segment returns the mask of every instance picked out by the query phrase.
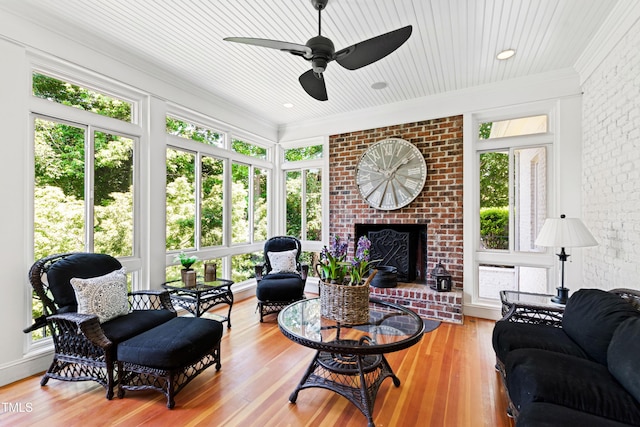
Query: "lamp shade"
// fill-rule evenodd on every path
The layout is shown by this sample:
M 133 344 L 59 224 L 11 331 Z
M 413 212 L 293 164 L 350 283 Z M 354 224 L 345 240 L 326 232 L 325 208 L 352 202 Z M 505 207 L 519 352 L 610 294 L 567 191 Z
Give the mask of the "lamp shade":
M 546 247 L 581 247 L 596 246 L 598 243 L 581 220 L 577 218 L 566 218 L 564 214 L 559 218 L 547 218 L 535 242 L 536 245 Z

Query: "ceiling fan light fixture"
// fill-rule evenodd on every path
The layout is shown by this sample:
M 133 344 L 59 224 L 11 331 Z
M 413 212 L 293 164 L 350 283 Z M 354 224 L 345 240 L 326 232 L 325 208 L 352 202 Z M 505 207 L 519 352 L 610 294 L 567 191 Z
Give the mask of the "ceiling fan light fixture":
M 324 58 L 317 57 L 319 58 L 314 58 L 312 61 L 312 66 L 314 73 L 319 74 L 323 73 L 326 69 L 328 61 Z
M 499 60 L 505 60 L 510 58 L 514 56 L 516 52 L 514 49 L 505 49 L 497 54 L 496 57 Z

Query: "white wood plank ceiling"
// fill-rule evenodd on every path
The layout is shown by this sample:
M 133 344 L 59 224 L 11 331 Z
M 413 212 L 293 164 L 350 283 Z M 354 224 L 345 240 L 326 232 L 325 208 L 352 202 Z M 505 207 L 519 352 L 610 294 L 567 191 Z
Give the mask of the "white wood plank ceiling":
M 0 13 L 14 13 L 99 50 L 137 61 L 152 74 L 166 77 L 168 73 L 228 100 L 277 124 L 294 123 L 504 80 L 571 67 L 618 0 L 330 0 L 322 16 L 322 34 L 332 40 L 337 50 L 406 25 L 413 25 L 413 35 L 400 49 L 378 62 L 355 71 L 346 70 L 333 61 L 325 73 L 329 101 L 321 102 L 310 98 L 299 85 L 298 76 L 310 68 L 310 63 L 299 57 L 275 50 L 224 42 L 223 37 L 236 36 L 275 39 L 303 44 L 318 33 L 317 13 L 309 0 L 0 0 Z M 506 61 L 496 61 L 495 54 L 506 48 L 516 49 L 516 56 Z M 372 90 L 371 84 L 384 81 L 388 85 L 384 90 Z M 286 103 L 293 103 L 293 108 L 282 107 Z

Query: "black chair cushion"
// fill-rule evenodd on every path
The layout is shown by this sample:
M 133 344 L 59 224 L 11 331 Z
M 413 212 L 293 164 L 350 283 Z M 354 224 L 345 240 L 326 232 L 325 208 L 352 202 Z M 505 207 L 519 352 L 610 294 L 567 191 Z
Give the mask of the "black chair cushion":
M 608 349 L 608 368 L 611 373 L 625 388 L 630 393 L 634 396 L 636 400 L 640 401 L 640 318 L 631 318 L 622 323 L 616 330 L 614 334 Z
M 101 276 L 112 272 L 122 267 L 119 261 L 111 256 L 106 254 L 84 253 L 77 253 L 57 261 L 50 266 L 47 272 L 47 281 L 54 298 L 54 301 L 58 308 L 58 313 L 77 312 L 77 303 L 74 290 L 70 282 L 73 277 L 84 279 Z
M 544 325 L 504 321 L 497 321 L 494 327 L 492 341 L 494 350 L 498 359 L 504 363 L 509 352 L 515 349 L 522 348 L 534 348 L 543 349 L 576 356 L 577 357 L 588 358 L 584 350 L 567 335 L 561 328 Z
M 157 326 L 165 323 L 176 317 L 176 312 L 164 309 L 162 310 L 135 310 L 123 316 L 120 316 L 101 324 L 102 329 L 106 337 L 114 343 L 119 343 Z
M 262 280 L 258 284 L 256 290 L 256 295 L 259 300 L 264 302 L 269 301 L 291 301 L 298 300 L 303 298 L 305 284 L 300 275 L 295 273 L 278 273 L 264 276 Z
M 574 340 L 592 358 L 603 365 L 607 365 L 607 350 L 615 330 L 622 322 L 631 317 L 640 317 L 640 312 L 618 295 L 598 289 L 583 289 L 574 293 L 568 301 L 564 312 L 562 324 L 566 334 Z
M 117 349 L 117 357 L 119 361 L 131 363 L 152 368 L 166 370 L 182 368 L 201 359 L 203 355 L 212 350 L 222 339 L 223 327 L 220 322 L 206 318 L 182 317 L 177 317 L 148 331 L 120 343 Z
M 630 425 L 619 422 L 561 406 L 542 402 L 534 402 L 523 409 L 518 415 L 516 422 L 516 427 L 568 427 L 572 426 L 587 427 L 627 427 Z
M 506 380 L 510 398 L 519 412 L 534 402 L 542 402 L 551 403 L 621 422 L 640 425 L 640 404 L 618 383 L 605 366 L 593 361 L 540 349 L 518 349 L 510 352 L 505 361 Z

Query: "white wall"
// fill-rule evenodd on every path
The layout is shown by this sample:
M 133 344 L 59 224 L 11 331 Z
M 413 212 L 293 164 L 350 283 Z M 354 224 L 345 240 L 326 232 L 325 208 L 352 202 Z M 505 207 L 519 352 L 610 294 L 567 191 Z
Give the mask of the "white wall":
M 3 65 L 0 69 L 0 128 L 2 132 L 0 139 L 0 152 L 3 159 L 0 169 L 0 198 L 2 205 L 0 212 L 0 257 L 3 261 L 2 278 L 0 285 L 2 300 L 2 308 L 0 312 L 0 340 L 3 344 L 0 349 L 0 372 L 11 372 L 10 378 L 19 378 L 28 372 L 22 363 L 26 346 L 26 336 L 20 331 L 27 326 L 25 314 L 30 310 L 28 301 L 30 297 L 27 273 L 31 263 L 28 259 L 30 239 L 25 233 L 31 214 L 27 208 L 30 200 L 28 183 L 24 178 L 28 171 L 27 105 L 25 91 L 29 86 L 24 49 L 0 39 L 0 56 L 3 60 Z M 4 383 L 5 374 L 0 374 L 0 384 Z
M 584 276 L 585 286 L 606 289 L 622 287 L 640 289 L 640 1 L 623 1 L 615 11 L 579 61 L 581 79 L 583 83 L 583 187 L 583 215 L 585 222 L 599 243 L 598 247 L 583 250 L 585 259 Z

